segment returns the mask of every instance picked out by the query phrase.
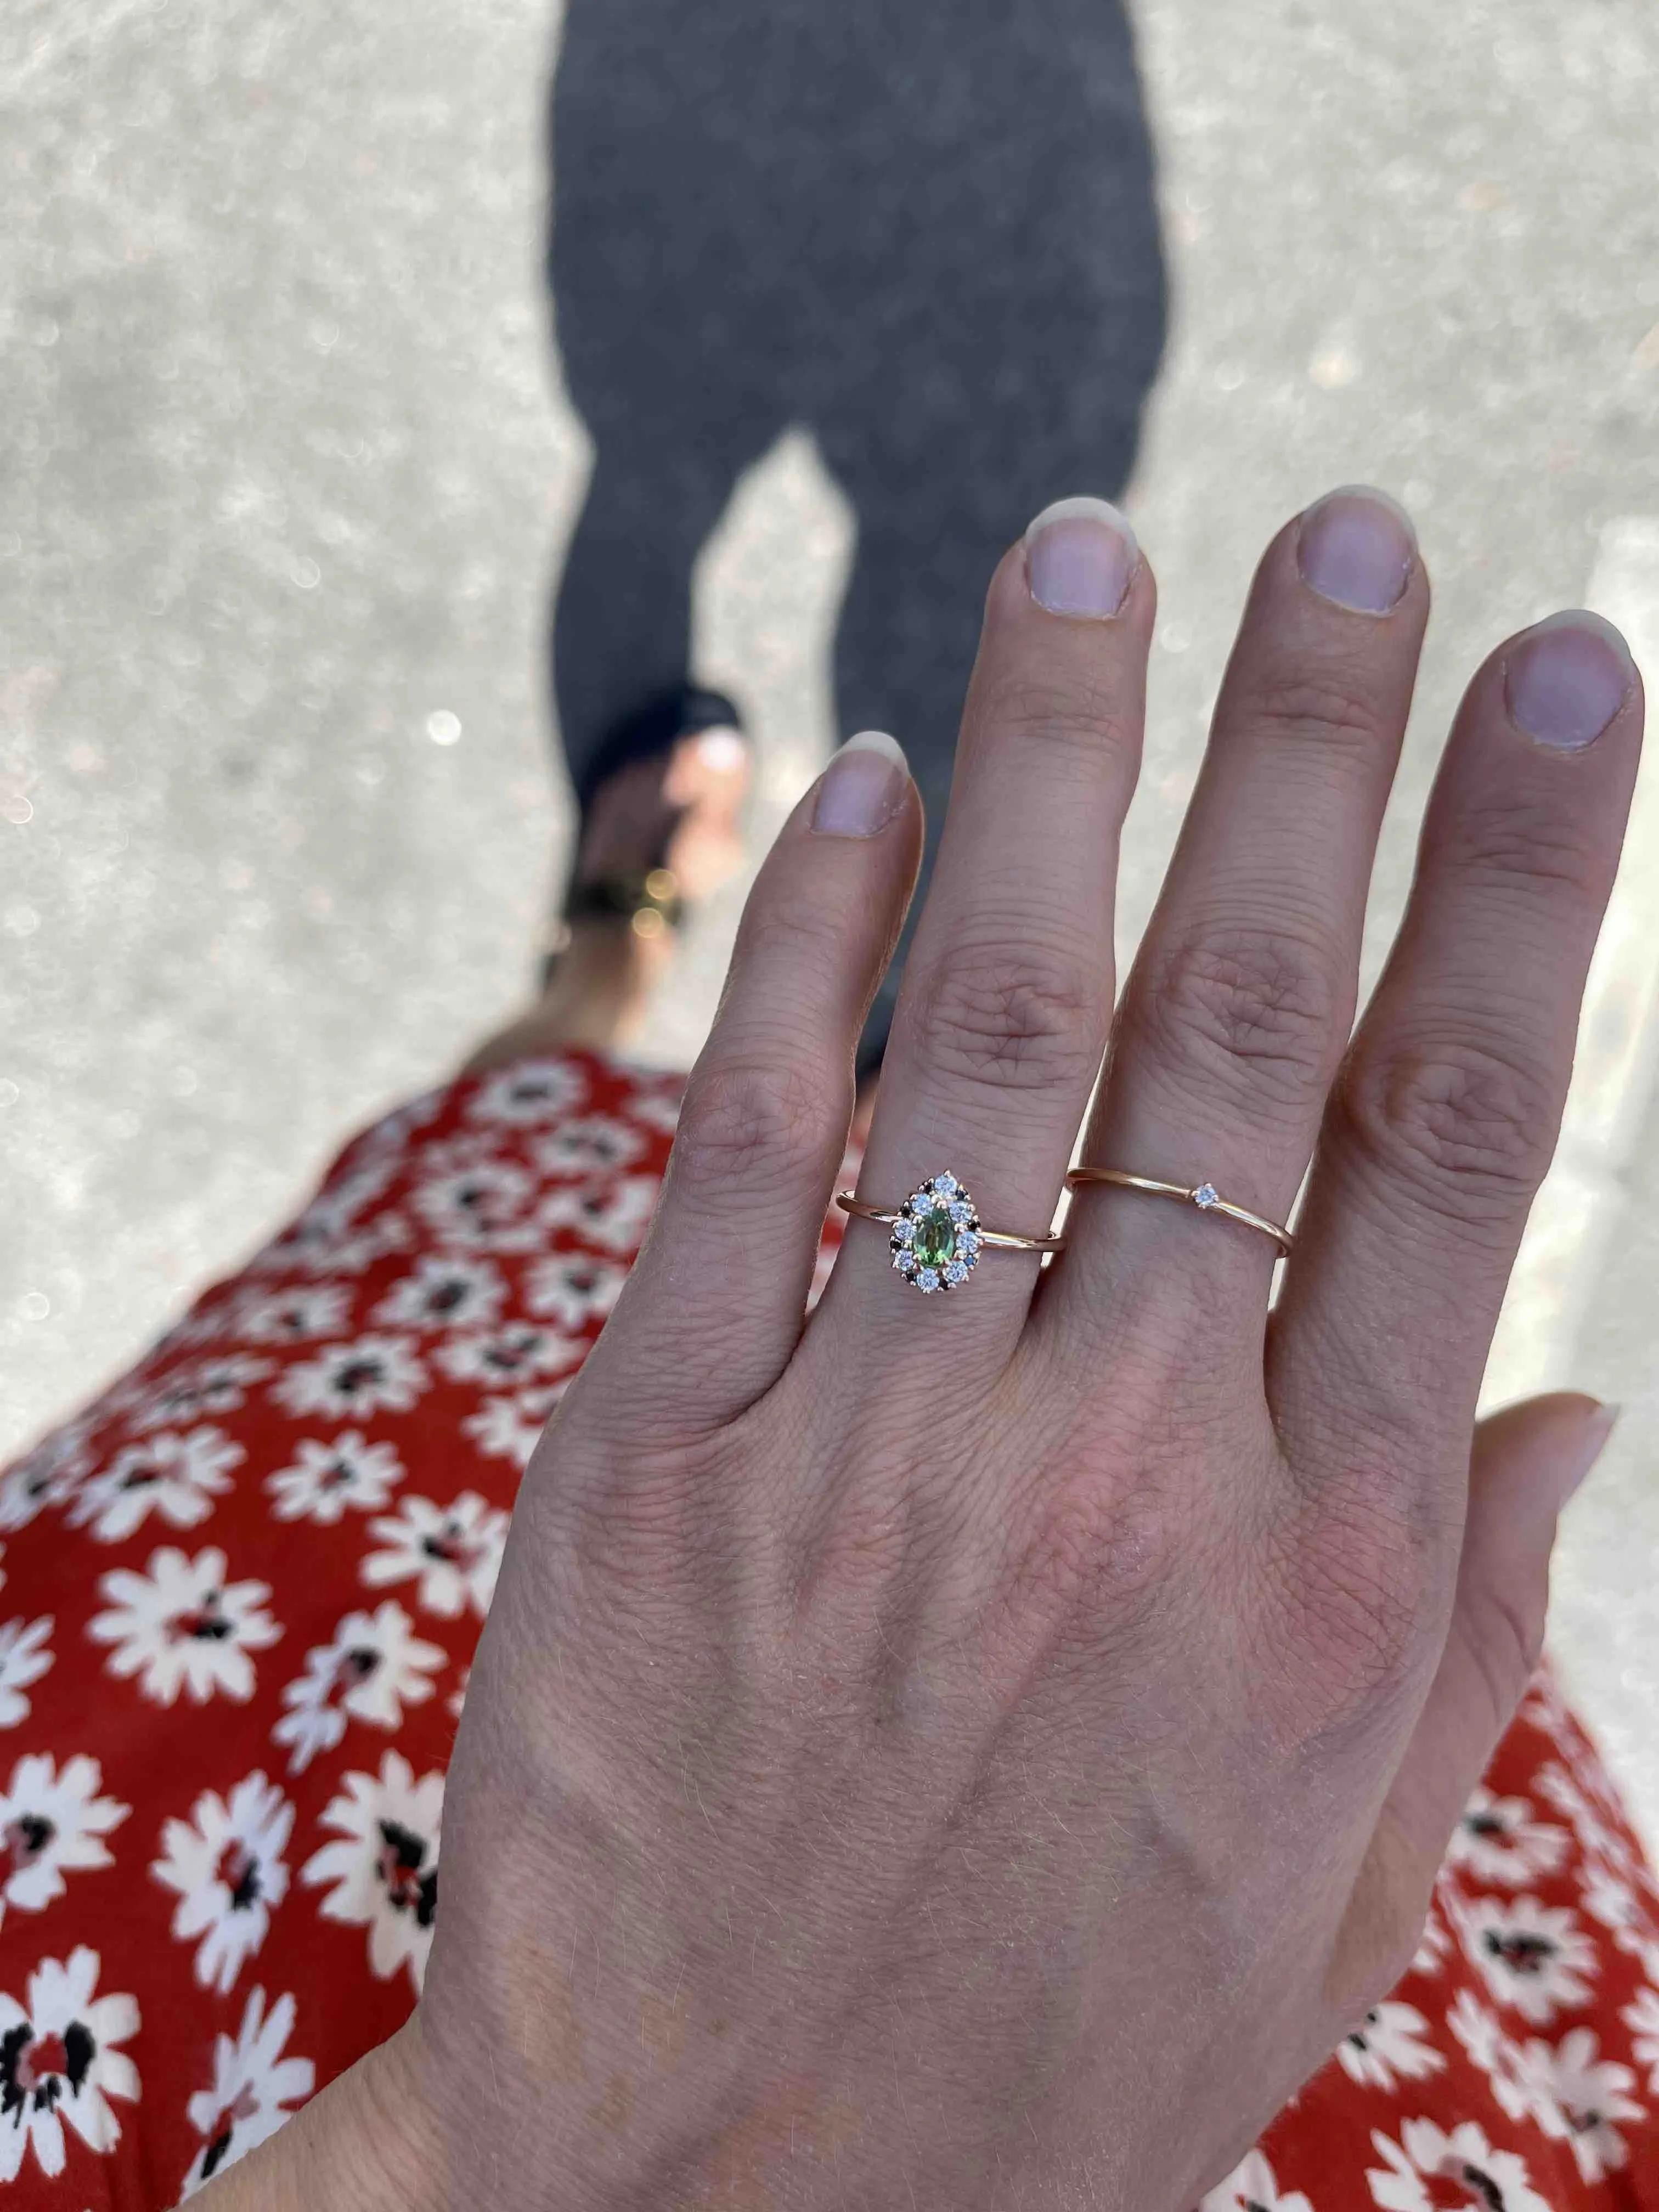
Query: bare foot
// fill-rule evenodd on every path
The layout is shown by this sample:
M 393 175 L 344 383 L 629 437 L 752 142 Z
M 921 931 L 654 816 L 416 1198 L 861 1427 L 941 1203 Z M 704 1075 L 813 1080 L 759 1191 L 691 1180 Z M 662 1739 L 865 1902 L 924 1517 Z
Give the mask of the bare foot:
M 537 1052 L 564 1047 L 610 1048 L 637 1036 L 652 991 L 674 956 L 677 938 L 664 909 L 706 897 L 741 866 L 744 852 L 741 817 L 749 783 L 749 750 L 738 731 L 721 725 L 686 735 L 662 758 L 629 763 L 599 786 L 588 808 L 572 880 L 574 890 L 596 882 L 641 882 L 649 901 L 629 914 L 585 914 L 558 925 L 540 996 L 519 1019 L 485 1044 L 467 1063 L 468 1072 L 479 1072 Z

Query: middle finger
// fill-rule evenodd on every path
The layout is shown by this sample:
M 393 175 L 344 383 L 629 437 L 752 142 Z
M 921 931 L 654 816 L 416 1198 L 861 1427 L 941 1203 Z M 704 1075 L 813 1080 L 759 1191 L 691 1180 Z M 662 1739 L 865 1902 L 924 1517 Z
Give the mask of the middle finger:
M 1074 499 L 1043 512 L 992 580 L 936 872 L 907 967 L 860 1180 L 861 1200 L 893 1209 L 923 1182 L 950 1170 L 966 1188 L 986 1229 L 1039 1236 L 1048 1229 L 1081 1116 L 1098 1073 L 1113 996 L 1112 945 L 1117 839 L 1139 766 L 1154 586 L 1126 521 L 1103 501 Z M 860 1338 L 930 1320 L 959 1346 L 968 1330 L 985 1353 L 987 1328 L 1011 1339 L 1023 1322 L 1039 1265 L 1033 1255 L 988 1249 L 958 1284 L 940 1268 L 921 1286 L 958 1293 L 926 1300 L 893 1269 L 884 1231 L 853 1222 L 823 1312 Z

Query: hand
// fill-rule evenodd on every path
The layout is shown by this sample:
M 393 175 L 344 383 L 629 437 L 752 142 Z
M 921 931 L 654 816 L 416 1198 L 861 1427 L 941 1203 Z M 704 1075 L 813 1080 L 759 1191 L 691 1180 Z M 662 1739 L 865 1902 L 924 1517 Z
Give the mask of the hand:
M 1252 591 L 1188 822 L 1120 1008 L 1082 1157 L 1221 1194 L 1280 1221 L 1315 1159 L 1296 1248 L 1271 1312 L 1272 1240 L 1170 1200 L 1097 1187 L 1076 1198 L 1060 1260 L 988 1250 L 962 1288 L 925 1298 L 891 1269 L 885 1232 L 855 1220 L 823 1304 L 802 1324 L 816 1243 L 851 1113 L 854 1042 L 910 890 L 921 835 L 914 787 L 879 748 L 843 752 L 787 826 L 750 898 L 715 1030 L 693 1076 L 659 1217 L 616 1314 L 530 1467 L 447 1785 L 438 1930 L 422 2005 L 374 2073 L 427 2202 L 577 2212 L 1012 2207 L 1180 2212 L 1215 2181 L 1409 1960 L 1448 1833 L 1520 1695 L 1540 1644 L 1556 1511 L 1601 1439 L 1593 1403 L 1558 1395 L 1473 1429 L 1481 1369 L 1519 1236 L 1558 1128 L 1584 973 L 1613 873 L 1640 741 L 1640 684 L 1617 635 L 1579 615 L 1512 639 L 1474 677 L 1429 805 L 1416 884 L 1390 964 L 1351 1040 L 1365 888 L 1428 615 L 1428 585 L 1405 522 L 1381 499 L 1338 494 L 1273 541 Z M 1108 511 L 1070 507 L 1040 522 L 993 580 L 944 843 L 882 1080 L 860 1195 L 885 1206 L 949 1168 L 994 1229 L 1045 1230 L 1098 1075 L 1113 1008 L 1114 860 L 1139 751 L 1153 579 Z M 364 2096 L 349 2077 L 258 2158 L 301 2157 Z

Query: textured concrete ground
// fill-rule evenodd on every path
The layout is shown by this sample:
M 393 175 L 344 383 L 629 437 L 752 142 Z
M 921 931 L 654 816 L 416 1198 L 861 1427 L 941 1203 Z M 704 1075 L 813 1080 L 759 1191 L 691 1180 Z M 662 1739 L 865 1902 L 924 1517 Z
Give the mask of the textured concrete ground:
M 539 267 L 543 100 L 557 27 L 532 2 L 335 1 L 24 0 L 0 21 L 0 1443 L 17 1443 L 120 1364 L 197 1285 L 238 1260 L 353 1123 L 441 1068 L 514 1002 L 567 824 L 549 769 L 540 662 L 544 603 L 587 465 L 550 360 Z M 1274 524 L 1329 483 L 1371 477 L 1412 504 L 1437 581 L 1438 614 L 1378 879 L 1376 944 L 1398 904 L 1432 753 L 1463 673 L 1504 630 L 1586 597 L 1622 622 L 1659 672 L 1659 231 L 1650 131 L 1659 23 L 1642 0 L 1404 0 L 1388 11 L 1267 0 L 1146 0 L 1138 11 L 1176 289 L 1176 333 L 1131 504 L 1164 583 L 1148 769 L 1130 834 L 1124 931 L 1132 942 L 1170 843 L 1249 562 Z M 1659 1531 L 1659 1155 L 1654 1047 L 1659 1020 L 1659 774 L 1650 777 L 1592 1000 L 1570 1127 L 1493 1360 L 1492 1396 L 1568 1377 L 1628 1406 L 1606 1470 L 1571 1511 L 1557 1591 L 1565 1668 L 1659 1835 L 1659 1627 L 1650 1589 Z M 763 741 L 763 830 L 830 744 L 823 665 L 850 526 L 807 441 L 787 437 L 743 486 L 699 574 L 701 672 L 742 682 Z M 700 921 L 693 974 L 655 1032 L 665 1059 L 692 1048 L 736 896 Z

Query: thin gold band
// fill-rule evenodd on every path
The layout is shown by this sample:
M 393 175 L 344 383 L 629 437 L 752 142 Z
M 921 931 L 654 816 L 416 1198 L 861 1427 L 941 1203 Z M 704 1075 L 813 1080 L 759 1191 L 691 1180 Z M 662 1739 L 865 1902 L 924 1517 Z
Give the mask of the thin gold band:
M 1295 1238 L 1286 1227 L 1220 1197 L 1210 1182 L 1185 1186 L 1112 1169 L 1084 1168 L 1073 1170 L 1066 1177 L 1067 1188 L 1073 1190 L 1096 1184 L 1113 1185 L 1176 1199 L 1195 1205 L 1204 1211 L 1218 1212 L 1273 1237 L 1283 1255 L 1290 1254 Z
M 1061 1236 L 1030 1237 L 981 1228 L 977 1232 L 979 1242 L 985 1245 L 1023 1251 L 1057 1252 L 1064 1249 L 1065 1238 Z M 848 1191 L 836 1195 L 836 1203 L 846 1213 L 890 1226 L 901 1218 L 899 1210 L 880 1208 L 859 1200 Z

